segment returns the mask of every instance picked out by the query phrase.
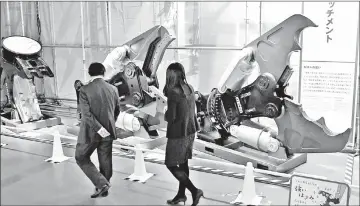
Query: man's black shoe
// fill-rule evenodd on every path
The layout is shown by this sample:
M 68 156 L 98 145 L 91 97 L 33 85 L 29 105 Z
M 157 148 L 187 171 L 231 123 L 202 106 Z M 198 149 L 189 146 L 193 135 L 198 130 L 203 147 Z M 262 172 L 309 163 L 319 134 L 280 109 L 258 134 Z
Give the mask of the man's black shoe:
M 109 191 L 104 192 L 101 196 L 103 197 L 107 197 L 109 193 Z
M 110 191 L 107 191 L 103 193 L 102 196 L 103 197 L 104 197 L 108 196 L 109 192 Z M 96 192 L 100 189 L 97 188 L 95 188 L 95 192 Z
M 91 194 L 91 198 L 96 198 L 100 196 L 104 197 L 108 195 L 108 191 L 110 188 L 110 186 L 108 185 L 103 186 L 101 189 L 96 189 L 95 193 L 92 195 Z

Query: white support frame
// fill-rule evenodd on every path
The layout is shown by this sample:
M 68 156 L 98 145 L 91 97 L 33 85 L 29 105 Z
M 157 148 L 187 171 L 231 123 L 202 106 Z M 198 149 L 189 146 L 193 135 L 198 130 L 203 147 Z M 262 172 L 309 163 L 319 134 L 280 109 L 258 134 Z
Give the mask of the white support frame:
M 185 22 L 185 6 L 186 6 L 185 2 L 177 2 L 177 46 L 179 46 L 179 44 L 185 44 L 185 39 L 184 35 L 185 31 L 185 24 L 178 24 L 179 20 Z M 179 57 L 178 55 L 178 59 L 179 61 Z M 154 9 L 155 11 L 155 8 Z
M 248 42 L 247 43 L 248 39 L 248 28 L 249 24 L 248 13 L 248 3 L 246 0 L 245 5 L 245 32 L 244 39 L 245 37 L 244 43 L 244 47 L 246 46 Z
M 260 1 L 259 4 L 259 36 L 263 35 L 262 34 L 262 28 L 263 24 L 262 19 L 262 1 Z M 256 118 L 256 120 L 259 124 L 260 122 L 260 118 L 258 118 L 260 117 Z
M 353 92 L 353 96 L 352 121 L 351 119 L 352 130 L 351 139 L 354 150 L 356 146 L 356 131 L 357 129 L 356 124 L 357 120 L 356 122 L 357 109 L 359 109 L 357 106 L 357 98 L 359 98 L 358 94 L 359 90 L 359 57 L 358 59 L 359 54 L 360 32 L 360 25 L 359 27 L 360 19 L 360 3 L 359 1 L 358 10 L 358 14 L 359 12 L 358 19 L 357 39 L 356 48 L 355 65 L 354 84 L 355 87 Z M 359 132 L 357 135 L 359 136 Z
M 56 34 L 54 26 L 55 25 L 54 8 L 54 2 L 50 2 L 52 1 L 48 2 L 50 9 L 50 30 L 52 34 L 52 36 L 51 41 L 53 45 L 56 45 Z M 52 51 L 53 59 L 53 63 L 54 69 L 53 67 L 54 77 L 55 75 L 54 83 L 55 97 L 58 97 L 58 92 L 59 94 L 58 87 L 57 76 L 57 72 L 56 55 L 56 51 L 55 47 L 51 47 Z
M 108 1 L 104 2 L 105 4 L 105 8 L 106 24 L 106 30 L 108 37 L 110 37 L 109 32 L 109 12 L 108 14 L 109 10 L 109 2 Z M 106 40 L 108 46 L 110 46 L 108 39 L 107 42 Z
M 7 18 L 6 21 L 7 19 L 8 34 L 8 36 L 11 36 L 12 32 L 11 29 L 12 31 L 11 26 L 10 10 L 9 1 L 7 1 L 6 4 L 6 9 L 7 15 L 6 13 Z
M 262 1 L 260 1 L 259 4 L 259 33 L 260 35 L 259 36 L 263 35 L 262 34 Z
M 50 2 L 52 1 L 48 2 L 50 7 L 50 17 L 51 19 L 50 28 L 52 35 L 52 36 L 51 40 L 52 44 L 56 45 L 56 34 L 54 26 L 55 26 L 54 8 L 54 2 Z M 56 56 L 56 51 L 55 47 L 52 47 L 53 63 L 54 69 L 53 69 L 55 77 L 54 85 L 55 87 L 55 97 L 58 97 L 59 91 L 58 92 L 57 75 L 56 76 L 57 71 Z
M 108 8 L 108 28 L 109 42 L 109 46 L 112 46 L 112 13 L 111 9 L 113 7 L 111 7 L 112 5 L 110 1 L 107 2 Z
M 24 19 L 23 4 L 23 2 L 22 1 L 18 2 L 20 3 L 20 8 L 21 22 L 22 35 L 25 36 L 25 32 Z
M 302 49 L 300 52 L 299 65 L 299 75 L 298 80 L 299 78 L 298 83 L 298 103 L 301 103 L 301 94 L 302 90 L 301 86 L 302 82 L 302 66 L 303 52 L 303 34 L 301 34 L 300 42 L 300 46 Z M 304 15 L 304 2 L 302 2 L 301 7 L 301 14 Z
M 81 43 L 82 49 L 82 55 L 83 71 L 84 79 L 85 83 L 87 81 L 86 68 L 86 55 L 85 48 L 84 25 L 84 16 L 83 5 L 83 1 L 81 1 L 80 4 L 80 14 L 81 28 L 82 44 Z
M 106 1 L 105 4 L 106 4 L 105 8 L 106 22 L 106 28 L 108 36 L 108 38 L 109 38 L 107 42 L 109 43 L 107 44 L 109 48 L 111 47 L 112 43 L 112 33 L 111 29 L 112 31 L 111 24 L 111 3 L 110 1 Z M 107 52 L 110 52 L 110 48 L 109 51 Z

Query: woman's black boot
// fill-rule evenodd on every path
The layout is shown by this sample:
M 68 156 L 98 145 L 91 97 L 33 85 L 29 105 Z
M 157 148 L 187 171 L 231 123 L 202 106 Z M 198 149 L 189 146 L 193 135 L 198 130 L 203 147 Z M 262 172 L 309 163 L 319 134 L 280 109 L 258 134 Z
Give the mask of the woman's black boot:
M 171 205 L 175 205 L 181 202 L 185 203 L 183 204 L 185 205 L 187 198 L 184 194 L 184 196 L 177 196 L 179 195 L 175 196 L 172 200 L 167 200 L 167 204 Z
M 199 189 L 196 191 L 196 194 L 193 194 L 193 202 L 192 206 L 197 206 L 201 197 L 204 197 L 203 191 Z

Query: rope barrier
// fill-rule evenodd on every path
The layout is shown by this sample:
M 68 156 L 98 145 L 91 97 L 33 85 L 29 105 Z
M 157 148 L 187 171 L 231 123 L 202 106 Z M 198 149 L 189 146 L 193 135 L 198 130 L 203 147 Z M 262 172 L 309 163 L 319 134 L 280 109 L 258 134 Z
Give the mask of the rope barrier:
M 203 162 L 215 164 L 224 166 L 233 167 L 240 169 L 245 170 L 245 166 L 232 163 L 223 162 L 201 158 L 193 157 L 193 159 L 202 161 Z M 280 177 L 289 178 L 293 175 L 289 174 L 276 172 L 266 170 L 258 169 L 254 169 L 254 172 L 265 175 L 270 175 Z M 120 145 L 114 145 L 114 147 L 122 149 L 137 151 L 141 151 L 146 152 L 160 154 L 164 156 L 165 152 L 163 152 L 152 150 L 142 148 L 138 148 Z M 0 126 L 9 129 L 13 129 L 42 134 L 49 135 L 53 135 L 49 132 L 46 132 L 37 130 L 33 130 L 24 128 L 5 126 Z M 301 173 L 295 173 L 306 177 L 310 177 L 324 179 L 328 179 L 325 177 Z M 73 137 L 65 135 L 59 134 L 60 137 L 67 139 L 74 140 L 76 141 L 78 139 L 75 137 Z
M 242 173 L 235 172 L 218 169 L 207 167 L 195 165 L 189 165 L 189 168 L 192 170 L 221 176 L 234 178 L 239 179 L 243 179 L 245 175 Z M 288 188 L 290 185 L 289 179 L 287 178 L 281 179 L 271 179 L 259 176 L 255 176 L 255 181 L 262 183 L 273 185 L 275 185 Z M 51 140 L 36 138 L 32 138 L 24 136 L 17 135 L 13 135 L 0 133 L 1 135 L 32 141 L 49 144 L 53 144 Z M 135 160 L 135 154 L 122 154 L 118 152 L 113 151 L 113 155 L 118 157 L 127 158 Z M 148 162 L 156 164 L 160 164 L 162 165 L 164 164 L 163 160 L 158 159 L 156 158 L 148 157 L 144 157 L 144 159 Z M 62 145 L 68 148 L 76 149 L 74 144 L 62 143 Z
M 11 137 L 18 138 L 26 139 L 31 141 L 44 142 L 51 142 L 51 140 L 43 139 L 20 135 L 8 134 L 1 132 L 0 131 L 0 135 L 3 135 Z M 280 173 L 264 170 L 258 169 L 254 169 L 254 173 L 255 172 L 262 174 L 265 174 L 278 176 L 288 178 L 290 179 L 292 175 L 290 174 Z M 114 145 L 114 148 L 118 148 L 137 151 L 145 151 L 153 153 L 164 154 L 164 152 L 157 151 L 140 148 L 136 148 L 127 146 L 119 145 Z M 224 162 L 222 162 L 200 158 L 195 158 L 192 159 L 198 159 L 204 162 L 214 163 L 222 165 L 233 166 L 245 169 L 246 167 L 242 165 L 238 165 Z M 11 127 L 2 125 L 0 126 L 5 128 L 12 129 L 17 129 L 41 134 L 45 134 L 49 135 L 50 134 L 48 132 L 44 132 L 40 131 L 21 128 Z M 327 179 L 326 177 L 322 177 L 320 176 L 301 173 L 297 173 L 295 172 L 294 174 L 303 176 L 308 177 L 310 177 L 322 179 Z M 69 139 L 74 140 L 78 139 L 77 138 L 59 134 L 59 136 Z M 353 189 L 359 189 L 359 185 L 348 185 Z M 228 173 L 230 172 L 224 172 L 224 174 Z M 217 175 L 221 175 L 221 172 L 220 174 L 216 173 Z M 194 167 L 195 169 L 196 171 L 196 167 Z M 262 182 L 264 181 L 260 181 L 258 182 Z M 227 175 L 222 175 L 225 176 Z M 269 183 L 272 184 L 274 183 Z M 281 183 L 280 186 L 282 185 Z M 289 185 L 284 185 L 287 186 Z
M 224 166 L 236 167 L 236 168 L 245 170 L 245 166 L 232 163 L 223 162 L 211 160 L 209 160 L 202 158 L 193 157 L 193 159 L 200 160 L 204 162 L 211 163 L 213 163 Z M 140 151 L 158 154 L 165 155 L 165 152 L 163 152 L 136 147 L 132 147 L 120 145 L 114 145 L 115 148 L 130 150 L 136 151 Z M 261 174 L 269 175 L 287 178 L 291 178 L 292 175 L 290 174 L 275 172 L 266 170 L 258 169 L 254 169 L 254 172 Z M 18 130 L 26 132 L 32 132 L 40 134 L 49 135 L 54 135 L 50 132 L 47 132 L 43 131 L 28 129 L 24 128 L 14 127 L 2 125 L 3 128 Z M 322 179 L 328 179 L 325 177 L 301 173 L 295 173 L 293 174 L 301 175 L 306 177 L 310 177 Z M 63 138 L 71 140 L 77 141 L 77 138 L 75 137 L 59 134 L 60 137 Z M 352 186 L 352 187 L 359 188 L 359 186 L 353 185 Z M 1 133 L 2 135 L 5 133 Z
M 194 166 L 190 166 L 191 169 L 197 171 L 209 173 L 217 175 L 226 176 L 235 178 L 239 178 L 241 179 L 245 178 L 245 174 L 240 177 L 239 174 L 230 174 L 229 172 L 221 171 L 225 174 L 218 173 L 218 170 L 216 170 L 209 168 L 202 168 L 204 169 Z M 283 187 L 289 188 L 290 186 L 289 182 L 283 183 L 276 183 L 277 181 L 275 180 L 271 182 L 268 182 L 261 180 L 261 177 L 254 177 L 254 180 L 261 183 L 267 183 L 265 184 L 275 185 Z M 351 185 L 349 186 L 353 189 L 359 189 L 359 186 L 355 185 Z M 149 161 L 150 162 L 156 163 L 159 164 L 159 162 Z M 73 145 L 64 145 L 68 147 Z M 115 153 L 115 156 L 124 156 L 122 155 L 116 155 Z M 131 149 L 133 149 L 132 147 Z

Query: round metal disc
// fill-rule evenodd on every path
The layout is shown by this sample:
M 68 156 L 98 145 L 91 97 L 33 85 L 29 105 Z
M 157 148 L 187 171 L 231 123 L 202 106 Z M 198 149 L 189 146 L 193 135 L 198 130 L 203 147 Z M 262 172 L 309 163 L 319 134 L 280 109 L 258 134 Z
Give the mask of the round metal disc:
M 41 49 L 42 48 L 40 44 L 36 41 L 30 38 L 21 36 L 10 36 L 12 37 L 8 37 L 3 40 L 3 47 L 11 52 L 22 55 L 32 55 L 38 53 Z

